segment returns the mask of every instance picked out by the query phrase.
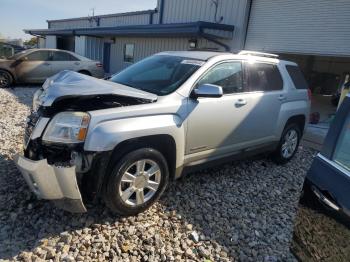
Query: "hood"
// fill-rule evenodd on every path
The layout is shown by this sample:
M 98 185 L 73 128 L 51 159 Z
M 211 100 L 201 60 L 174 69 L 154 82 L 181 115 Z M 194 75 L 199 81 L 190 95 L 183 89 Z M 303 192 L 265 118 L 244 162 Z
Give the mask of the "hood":
M 43 86 L 44 91 L 40 97 L 41 105 L 48 107 L 52 105 L 57 99 L 68 98 L 101 95 L 112 95 L 140 99 L 152 102 L 157 101 L 157 96 L 153 94 L 120 84 L 109 81 L 99 79 L 71 71 L 65 70 L 47 79 Z
M 11 60 L 5 59 L 0 58 L 0 64 L 10 66 L 14 61 L 15 60 Z

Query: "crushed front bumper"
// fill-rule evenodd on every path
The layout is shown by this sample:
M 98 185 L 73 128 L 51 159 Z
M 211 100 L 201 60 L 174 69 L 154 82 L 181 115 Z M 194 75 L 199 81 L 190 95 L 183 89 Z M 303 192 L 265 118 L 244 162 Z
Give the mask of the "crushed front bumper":
M 82 200 L 81 194 L 78 186 L 75 169 L 75 166 L 71 167 L 58 167 L 48 164 L 46 159 L 35 161 L 26 158 L 20 155 L 16 155 L 14 159 L 16 164 L 30 188 L 39 198 L 43 199 L 52 200 L 58 207 L 68 211 L 77 213 L 86 212 L 86 209 Z

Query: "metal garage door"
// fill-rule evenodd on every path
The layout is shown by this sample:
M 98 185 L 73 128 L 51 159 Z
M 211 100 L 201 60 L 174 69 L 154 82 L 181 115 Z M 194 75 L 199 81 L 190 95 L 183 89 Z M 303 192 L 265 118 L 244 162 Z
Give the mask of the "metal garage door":
M 350 56 L 350 0 L 307 0 L 303 1 L 287 0 L 253 0 L 251 11 L 245 49 L 282 53 L 313 54 L 319 55 Z

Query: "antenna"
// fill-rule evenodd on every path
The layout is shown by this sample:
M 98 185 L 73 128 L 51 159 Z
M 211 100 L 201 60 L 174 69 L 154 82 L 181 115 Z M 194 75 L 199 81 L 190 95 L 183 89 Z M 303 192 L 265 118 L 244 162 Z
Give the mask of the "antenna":
M 92 11 L 92 16 L 88 15 L 88 19 L 91 27 L 92 26 L 94 25 L 92 24 L 95 20 L 97 26 L 99 26 L 99 21 L 100 23 L 99 17 L 95 17 L 95 7 L 91 8 L 90 11 Z

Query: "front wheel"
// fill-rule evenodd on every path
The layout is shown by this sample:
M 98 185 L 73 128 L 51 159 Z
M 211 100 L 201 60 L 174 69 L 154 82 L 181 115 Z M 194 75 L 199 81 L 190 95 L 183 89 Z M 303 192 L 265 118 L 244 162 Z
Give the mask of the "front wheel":
M 130 152 L 116 163 L 107 181 L 104 194 L 104 197 L 106 204 L 112 211 L 122 215 L 133 215 L 142 212 L 151 206 L 156 201 L 157 201 L 164 191 L 168 183 L 169 177 L 168 165 L 163 155 L 157 150 L 150 148 L 143 148 Z
M 7 88 L 11 86 L 13 82 L 13 78 L 12 78 L 11 74 L 4 70 L 0 70 L 0 88 Z
M 301 132 L 300 127 L 296 124 L 293 123 L 286 126 L 283 132 L 278 146 L 274 153 L 272 154 L 272 158 L 276 163 L 280 164 L 284 164 L 291 160 L 297 151 L 300 142 L 301 136 Z

